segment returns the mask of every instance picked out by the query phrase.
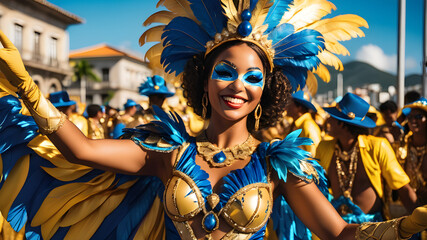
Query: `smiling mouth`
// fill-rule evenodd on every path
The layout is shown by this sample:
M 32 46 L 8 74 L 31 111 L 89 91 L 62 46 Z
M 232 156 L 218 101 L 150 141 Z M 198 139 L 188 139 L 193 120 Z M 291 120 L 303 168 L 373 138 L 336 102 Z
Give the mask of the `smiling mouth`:
M 241 98 L 230 96 L 222 96 L 222 99 L 226 105 L 227 106 L 231 108 L 236 109 L 240 108 L 247 100 Z

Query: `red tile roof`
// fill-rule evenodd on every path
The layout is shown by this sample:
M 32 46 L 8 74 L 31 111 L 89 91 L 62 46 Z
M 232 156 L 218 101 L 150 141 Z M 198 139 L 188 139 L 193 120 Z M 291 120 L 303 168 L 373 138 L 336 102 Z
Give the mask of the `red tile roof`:
M 141 58 L 133 55 L 117 49 L 112 47 L 105 44 L 100 44 L 102 45 L 98 45 L 81 49 L 71 51 L 69 57 L 70 59 L 89 58 L 113 57 L 121 56 L 124 57 L 129 57 L 136 60 L 143 62 L 146 62 Z

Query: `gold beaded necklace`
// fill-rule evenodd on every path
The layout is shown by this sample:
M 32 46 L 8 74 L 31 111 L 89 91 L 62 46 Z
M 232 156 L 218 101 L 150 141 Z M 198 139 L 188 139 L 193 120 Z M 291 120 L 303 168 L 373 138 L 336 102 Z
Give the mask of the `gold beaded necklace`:
M 418 147 L 413 145 L 412 138 L 409 142 L 409 153 L 406 162 L 405 170 L 410 178 L 410 186 L 416 190 L 422 187 L 427 184 L 426 183 L 422 174 L 421 168 L 426 152 L 426 145 Z
M 256 148 L 254 139 L 250 133 L 248 137 L 244 143 L 228 148 L 223 149 L 213 145 L 208 139 L 205 131 L 196 137 L 197 152 L 212 167 L 223 167 L 231 165 L 234 161 L 239 160 L 245 160 L 254 152 Z
M 352 200 L 351 193 L 355 177 L 357 171 L 358 153 L 358 146 L 357 142 L 356 142 L 353 148 L 350 152 L 350 162 L 348 167 L 348 171 L 344 168 L 339 153 L 340 148 L 339 147 L 337 143 L 335 150 L 336 162 L 336 166 L 339 184 L 339 185 L 344 197 L 346 197 Z M 347 160 L 343 159 L 342 160 L 344 161 L 348 161 L 348 158 Z

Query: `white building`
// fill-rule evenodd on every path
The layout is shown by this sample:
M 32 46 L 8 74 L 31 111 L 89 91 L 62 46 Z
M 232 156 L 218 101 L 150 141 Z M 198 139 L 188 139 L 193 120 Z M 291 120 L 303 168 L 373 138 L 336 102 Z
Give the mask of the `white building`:
M 90 64 L 94 73 L 101 78 L 101 82 L 96 82 L 87 80 L 86 99 L 86 104 L 105 104 L 108 102 L 109 105 L 116 108 L 121 108 L 128 98 L 138 102 L 147 98 L 138 94 L 138 88 L 142 82 L 146 81 L 147 76 L 151 76 L 152 73 L 148 65 L 143 59 L 105 44 L 99 45 L 72 51 L 69 56 L 70 62 L 84 60 Z M 67 89 L 68 93 L 73 97 L 80 96 L 80 82 L 73 82 Z
M 20 52 L 27 70 L 44 94 L 56 91 L 62 90 L 64 81 L 72 77 L 73 72 L 69 65 L 68 57 L 69 53 L 69 37 L 66 30 L 69 25 L 83 23 L 81 18 L 54 5 L 44 0 L 0 0 L 0 28 L 11 40 Z

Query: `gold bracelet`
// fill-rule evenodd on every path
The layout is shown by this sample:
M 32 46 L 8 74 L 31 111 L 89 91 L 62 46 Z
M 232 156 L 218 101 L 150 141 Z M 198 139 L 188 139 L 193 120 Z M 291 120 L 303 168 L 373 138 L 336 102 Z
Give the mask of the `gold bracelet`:
M 402 238 L 399 231 L 400 223 L 405 217 L 395 219 L 391 220 L 382 222 L 367 222 L 360 224 L 356 232 L 356 240 L 378 240 L 382 239 L 386 240 L 391 239 L 401 240 L 405 240 L 411 238 Z
M 51 134 L 59 129 L 63 124 L 67 118 L 65 114 L 61 112 L 52 105 L 52 103 L 43 96 L 35 83 L 34 82 L 29 91 L 22 90 L 18 93 L 21 97 L 24 104 L 27 108 L 39 128 L 40 133 L 45 134 L 43 135 Z M 36 95 L 39 94 L 39 96 Z

